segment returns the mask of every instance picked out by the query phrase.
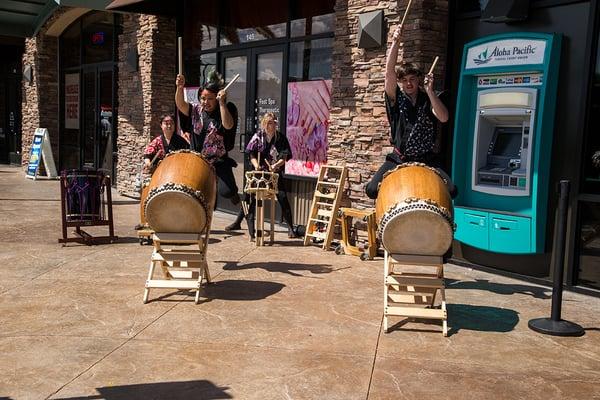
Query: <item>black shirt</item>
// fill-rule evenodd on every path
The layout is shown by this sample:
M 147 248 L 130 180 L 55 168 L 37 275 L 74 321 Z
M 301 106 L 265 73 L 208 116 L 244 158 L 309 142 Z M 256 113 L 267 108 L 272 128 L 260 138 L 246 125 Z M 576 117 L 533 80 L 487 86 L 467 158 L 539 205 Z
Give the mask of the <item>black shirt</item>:
M 267 169 L 266 160 L 272 165 L 280 160 L 288 161 L 291 157 L 291 151 L 289 143 L 285 135 L 279 132 L 272 138 L 270 142 L 267 142 L 266 138 L 266 134 L 262 129 L 253 135 L 246 148 L 246 152 L 252 156 L 258 158 L 258 154 L 260 151 L 260 165 L 263 169 Z M 279 171 L 282 175 L 285 170 L 285 164 Z
M 235 144 L 235 135 L 237 131 L 238 117 L 237 107 L 232 103 L 228 101 L 227 106 L 233 120 L 233 126 L 230 130 L 223 127 L 220 111 L 220 107 L 218 104 L 214 111 L 210 113 L 200 109 L 199 105 L 190 105 L 189 114 L 191 121 L 191 135 L 190 148 L 195 151 L 203 153 L 206 138 L 212 126 L 216 129 L 217 134 L 223 138 L 223 143 L 226 153 L 218 158 L 223 158 L 227 157 L 227 152 L 233 149 Z
M 391 130 L 390 142 L 395 146 L 395 152 L 389 155 L 400 162 L 409 161 L 424 161 L 432 155 L 435 139 L 437 118 L 433 114 L 431 110 L 431 104 L 427 94 L 419 90 L 416 103 L 414 106 L 409 97 L 405 94 L 397 86 L 396 91 L 396 102 L 392 105 L 389 97 L 385 93 L 385 99 L 387 115 Z

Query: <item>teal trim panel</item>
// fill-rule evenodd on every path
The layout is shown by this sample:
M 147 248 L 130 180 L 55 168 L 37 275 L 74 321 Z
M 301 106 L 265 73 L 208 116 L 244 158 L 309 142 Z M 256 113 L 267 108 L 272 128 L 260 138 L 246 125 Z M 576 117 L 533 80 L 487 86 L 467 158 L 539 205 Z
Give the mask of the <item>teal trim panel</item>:
M 561 45 L 561 36 L 556 34 L 519 32 L 487 36 L 464 45 L 456 108 L 452 164 L 453 178 L 460 194 L 454 201 L 457 228 L 455 239 L 474 247 L 492 252 L 511 254 L 543 253 L 545 249 L 550 167 L 554 126 Z M 498 127 L 519 130 L 518 154 L 513 152 L 511 156 L 497 157 L 496 141 L 501 142 Z M 529 103 L 519 107 L 509 95 L 520 91 L 529 94 Z M 479 103 L 482 93 L 500 93 L 491 106 L 485 102 Z

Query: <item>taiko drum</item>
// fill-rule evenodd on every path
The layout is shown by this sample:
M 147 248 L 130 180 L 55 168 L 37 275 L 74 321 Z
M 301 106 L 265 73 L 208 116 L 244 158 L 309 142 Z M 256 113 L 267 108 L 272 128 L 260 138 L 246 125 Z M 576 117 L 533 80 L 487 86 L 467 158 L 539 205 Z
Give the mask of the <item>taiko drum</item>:
M 216 199 L 216 177 L 213 166 L 198 153 L 188 150 L 180 150 L 169 154 L 161 161 L 153 175 L 148 188 L 148 194 L 144 204 L 145 217 L 147 222 L 154 231 L 159 232 L 186 233 L 202 233 L 210 222 Z
M 376 204 L 376 214 L 378 222 L 378 237 L 382 245 L 389 253 L 397 254 L 441 256 L 448 250 L 452 242 L 454 229 L 452 201 L 447 187 L 443 179 L 435 169 L 422 164 L 402 164 L 386 174 L 381 183 Z

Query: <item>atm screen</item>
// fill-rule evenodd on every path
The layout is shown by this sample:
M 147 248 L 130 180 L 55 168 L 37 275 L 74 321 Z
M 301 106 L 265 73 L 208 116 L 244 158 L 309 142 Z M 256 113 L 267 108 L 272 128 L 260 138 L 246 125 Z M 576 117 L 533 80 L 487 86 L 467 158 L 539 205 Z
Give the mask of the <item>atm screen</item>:
M 496 128 L 494 136 L 495 137 L 494 144 L 492 151 L 492 155 L 497 156 L 501 156 L 511 158 L 518 158 L 521 145 L 521 128 L 519 127 L 509 128 L 503 127 L 501 128 Z

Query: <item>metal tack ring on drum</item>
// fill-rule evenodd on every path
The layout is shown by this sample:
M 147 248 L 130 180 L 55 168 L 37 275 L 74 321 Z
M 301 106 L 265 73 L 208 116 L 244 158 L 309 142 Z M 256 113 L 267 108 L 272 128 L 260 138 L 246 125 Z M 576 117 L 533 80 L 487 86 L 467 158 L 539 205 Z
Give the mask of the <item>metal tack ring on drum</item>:
M 417 166 L 426 168 L 431 170 L 439 176 L 445 184 L 448 184 L 448 180 L 435 168 L 428 165 L 424 163 L 418 162 L 408 162 L 400 164 L 399 164 L 393 169 L 385 172 L 383 176 L 382 181 L 389 175 L 400 169 L 408 167 Z M 379 191 L 379 186 L 381 183 L 377 186 Z
M 384 229 L 390 220 L 397 216 L 410 211 L 419 210 L 423 210 L 432 212 L 444 218 L 448 223 L 453 232 L 454 230 L 455 232 L 456 226 L 451 215 L 446 208 L 440 206 L 434 201 L 431 200 L 427 201 L 420 201 L 407 203 L 406 201 L 396 204 L 387 211 L 380 221 L 377 233 L 377 238 L 381 243 Z
M 208 203 L 205 198 L 204 194 L 200 191 L 197 191 L 187 186 L 179 184 L 171 183 L 167 183 L 155 188 L 154 188 L 149 192 L 144 204 L 144 212 L 147 213 L 147 207 L 149 202 L 153 197 L 162 192 L 171 191 L 175 191 L 182 192 L 189 195 L 199 201 L 204 209 L 208 209 Z

